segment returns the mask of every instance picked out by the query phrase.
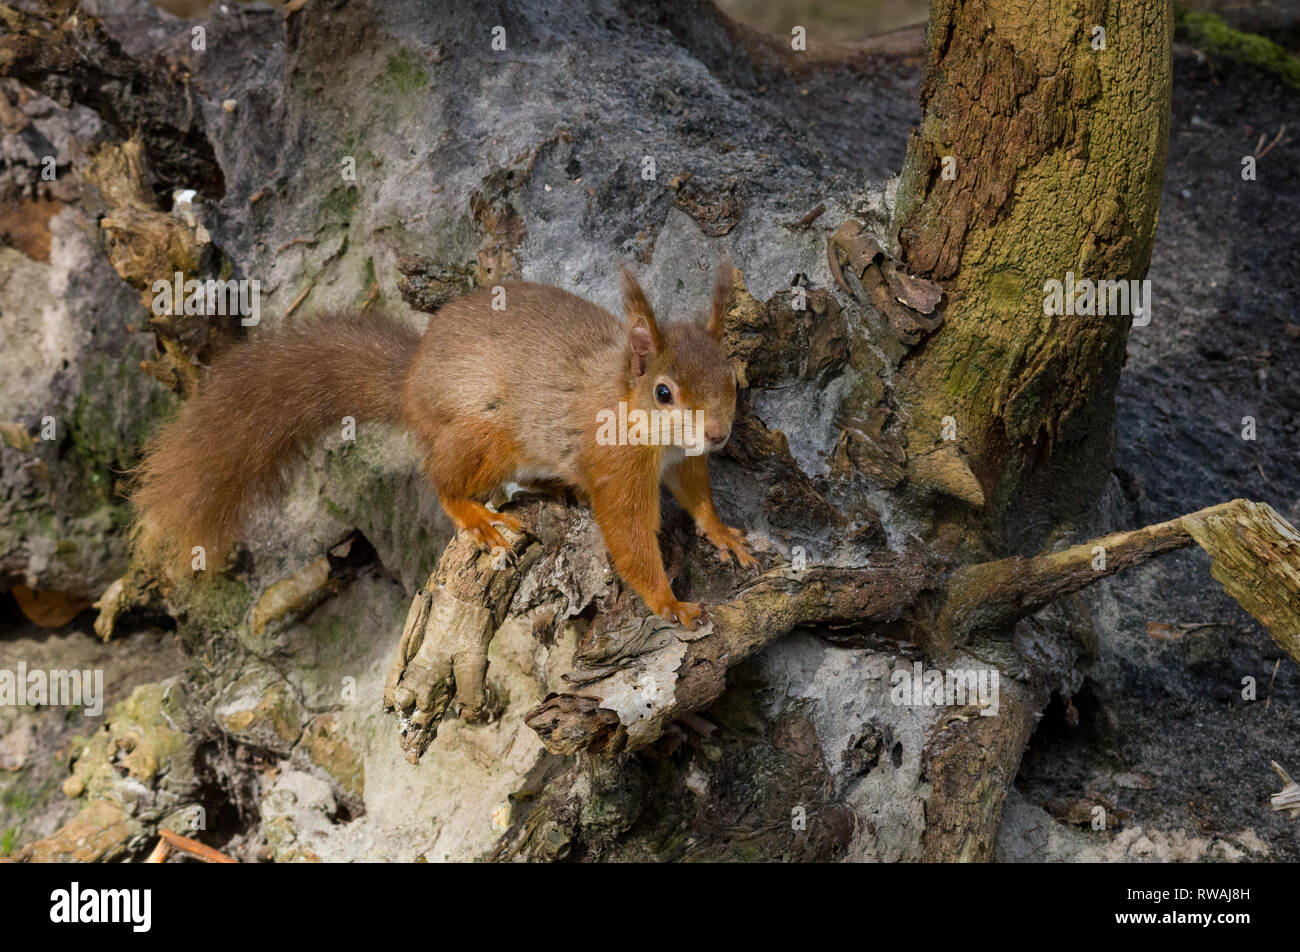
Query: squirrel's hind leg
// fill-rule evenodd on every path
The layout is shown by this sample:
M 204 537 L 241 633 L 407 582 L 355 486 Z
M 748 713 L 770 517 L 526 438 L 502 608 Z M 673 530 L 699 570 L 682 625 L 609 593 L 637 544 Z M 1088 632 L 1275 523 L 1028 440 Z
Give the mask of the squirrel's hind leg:
M 488 509 L 480 500 L 486 498 L 513 473 L 516 466 L 517 449 L 507 435 L 498 428 L 480 422 L 438 428 L 438 432 L 420 432 L 420 437 L 425 446 L 424 471 L 434 486 L 442 506 L 458 529 L 468 532 L 481 546 L 490 551 L 498 546 L 510 552 L 512 546 L 495 527 L 500 524 L 518 533 L 525 531 L 522 523 L 514 517 Z
M 512 551 L 512 545 L 495 526 L 503 525 L 518 533 L 524 533 L 523 523 L 511 516 L 490 510 L 483 504 L 473 500 L 449 498 L 440 494 L 440 502 L 458 529 L 466 531 L 486 550 L 491 551 L 499 547 L 507 551 Z

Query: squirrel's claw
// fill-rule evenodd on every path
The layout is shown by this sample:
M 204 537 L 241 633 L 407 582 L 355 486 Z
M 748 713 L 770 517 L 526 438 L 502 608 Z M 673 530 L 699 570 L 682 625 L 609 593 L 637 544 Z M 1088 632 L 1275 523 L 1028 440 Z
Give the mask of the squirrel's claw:
M 721 524 L 716 527 L 702 529 L 701 534 L 708 538 L 717 548 L 720 560 L 724 563 L 730 564 L 733 555 L 742 569 L 757 566 L 757 561 L 750 553 L 747 547 L 744 532 Z
M 480 548 L 489 553 L 494 553 L 502 549 L 508 554 L 513 552 L 511 544 L 495 527 L 489 525 L 472 528 L 468 530 L 471 536 L 476 542 Z
M 694 630 L 708 622 L 707 611 L 699 603 L 678 602 L 674 609 L 672 617 L 688 630 Z
M 655 613 L 666 619 L 678 623 L 688 630 L 694 630 L 708 621 L 707 612 L 699 603 L 672 601 L 661 606 Z
M 477 503 L 469 503 L 458 513 L 459 517 L 456 521 L 458 528 L 469 533 L 481 549 L 491 554 L 503 551 L 507 554 L 507 558 L 512 558 L 514 553 L 514 545 L 495 527 L 500 525 L 522 535 L 525 531 L 522 522 L 510 515 L 495 512 Z

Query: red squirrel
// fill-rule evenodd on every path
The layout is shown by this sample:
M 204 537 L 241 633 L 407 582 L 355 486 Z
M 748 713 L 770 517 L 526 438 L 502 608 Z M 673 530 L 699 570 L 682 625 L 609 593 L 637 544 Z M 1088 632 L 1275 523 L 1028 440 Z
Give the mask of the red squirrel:
M 710 313 L 704 321 L 659 323 L 633 274 L 622 270 L 623 321 L 595 304 L 554 287 L 529 282 L 504 285 L 505 308 L 493 309 L 493 290 L 483 289 L 450 302 L 432 315 L 423 336 L 379 315 L 328 315 L 235 348 L 215 360 L 208 377 L 173 420 L 148 440 L 133 494 L 138 513 L 138 542 L 146 556 L 158 558 L 204 545 L 210 559 L 225 555 L 252 507 L 282 490 L 306 441 L 348 417 L 400 425 L 418 437 L 424 470 L 452 522 L 487 548 L 509 545 L 496 526 L 522 531 L 520 521 L 483 504 L 505 482 L 562 484 L 590 503 L 618 572 L 654 612 L 693 630 L 707 617 L 700 605 L 674 598 L 659 549 L 660 483 L 665 484 L 726 561 L 754 566 L 741 531 L 726 526 L 715 512 L 705 454 L 726 444 L 735 415 L 736 379 L 720 343 L 732 285 L 730 264 L 724 260 L 715 284 Z M 611 437 L 613 419 L 669 419 L 675 409 L 686 419 L 673 445 Z

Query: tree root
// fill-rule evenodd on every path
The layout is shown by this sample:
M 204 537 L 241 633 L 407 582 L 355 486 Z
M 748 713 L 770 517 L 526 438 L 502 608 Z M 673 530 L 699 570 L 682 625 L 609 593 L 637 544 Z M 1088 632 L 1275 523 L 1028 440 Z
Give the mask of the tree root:
M 515 542 L 516 552 L 484 553 L 465 532 L 451 540 L 426 586 L 414 598 L 384 691 L 384 710 L 396 713 L 401 721 L 401 743 L 409 761 L 418 762 L 448 711 L 474 723 L 491 717 L 486 678 L 489 645 L 501 626 L 509 621 L 529 623 L 535 637 L 548 644 L 567 621 L 592 606 L 608 607 L 615 578 L 605 559 L 598 529 L 586 513 L 536 501 L 511 510 L 528 525 L 530 537 L 523 546 L 507 528 L 502 531 Z
M 811 625 L 885 623 L 898 621 L 919 596 L 929 576 L 920 560 L 884 553 L 868 565 L 856 568 L 812 567 L 798 574 L 785 565 L 768 571 L 725 603 L 709 606 L 710 625 L 693 633 L 653 616 L 626 616 L 600 625 L 599 638 L 588 638 L 575 659 L 581 666 L 565 678 L 575 685 L 572 691 L 553 695 L 525 718 L 551 752 L 565 754 L 588 750 L 605 755 L 641 747 L 656 740 L 673 720 L 708 706 L 724 692 L 727 670 L 799 627 Z
M 1164 553 L 1198 542 L 1212 557 L 1214 578 L 1267 627 L 1285 649 L 1300 661 L 1300 536 L 1267 505 L 1237 499 L 1165 523 L 1109 535 L 1056 552 L 976 564 L 951 571 L 923 553 L 875 552 L 859 566 L 812 566 L 800 571 L 770 559 L 761 575 L 709 602 L 709 625 L 693 632 L 648 613 L 638 599 L 620 590 L 589 515 L 552 504 L 532 503 L 520 511 L 534 537 L 511 561 L 485 554 L 466 536 L 452 541 L 425 589 L 414 599 L 385 693 L 385 709 L 399 713 L 407 758 L 417 763 L 449 709 L 472 721 L 490 716 L 486 677 L 489 644 L 507 621 L 525 621 L 544 643 L 552 643 L 564 624 L 588 625 L 565 681 L 572 687 L 549 696 L 525 718 L 549 750 L 560 755 L 585 751 L 605 755 L 642 748 L 658 739 L 672 721 L 708 706 L 724 692 L 728 670 L 799 627 L 848 625 L 870 630 L 900 623 L 906 632 L 937 630 L 941 640 L 924 645 L 931 654 L 947 654 L 977 633 L 1007 626 L 1100 579 Z M 983 854 L 988 844 L 968 844 L 963 850 Z

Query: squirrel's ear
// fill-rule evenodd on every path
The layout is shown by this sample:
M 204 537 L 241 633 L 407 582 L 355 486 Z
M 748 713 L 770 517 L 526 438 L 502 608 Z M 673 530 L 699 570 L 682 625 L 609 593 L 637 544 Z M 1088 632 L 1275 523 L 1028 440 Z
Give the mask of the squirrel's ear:
M 726 314 L 730 304 L 732 289 L 732 264 L 729 255 L 724 253 L 721 259 L 714 287 L 711 311 L 708 326 L 708 330 L 715 340 L 722 341 L 724 332 Z
M 628 348 L 634 359 L 633 363 L 638 375 L 644 374 L 648 362 L 661 348 L 661 340 L 654 314 L 637 280 L 628 269 L 624 268 L 621 273 L 621 284 L 624 310 L 626 315 Z

